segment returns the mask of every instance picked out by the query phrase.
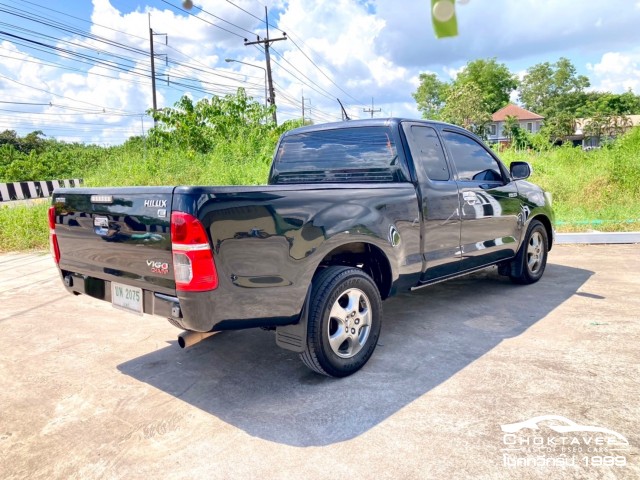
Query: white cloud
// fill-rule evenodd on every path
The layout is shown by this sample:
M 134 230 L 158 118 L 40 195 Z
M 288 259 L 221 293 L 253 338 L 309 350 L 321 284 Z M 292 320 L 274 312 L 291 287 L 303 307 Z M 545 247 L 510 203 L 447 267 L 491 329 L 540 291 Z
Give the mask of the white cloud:
M 291 35 L 292 40 L 276 47 L 286 49 L 285 57 L 291 64 L 299 66 L 303 74 L 313 82 L 312 89 L 305 87 L 307 94 L 314 97 L 319 108 L 324 109 L 326 114 L 339 119 L 339 109 L 335 97 L 339 97 L 346 106 L 351 105 L 350 115 L 357 118 L 367 114 L 361 110 L 370 106 L 369 98 L 374 97 L 376 104 L 380 103 L 385 95 L 389 103 L 400 99 L 399 93 L 406 97 L 406 92 L 415 89 L 412 79 L 415 74 L 377 51 L 380 32 L 385 28 L 385 21 L 371 12 L 370 6 L 353 0 L 339 0 L 335 2 L 320 2 L 309 0 L 301 0 L 296 2 L 290 2 L 280 18 L 283 29 L 294 28 L 295 33 Z M 275 73 L 286 83 L 297 84 L 287 70 L 304 80 L 302 76 L 285 64 L 283 69 L 275 69 Z M 295 45 L 297 44 L 315 61 L 322 71 L 318 70 Z M 326 76 L 332 77 L 336 84 L 332 83 Z
M 414 2 L 390 0 L 276 0 L 269 3 L 270 22 L 282 28 L 269 30 L 272 38 L 287 30 L 290 40 L 273 43 L 273 75 L 276 86 L 279 119 L 299 118 L 303 94 L 315 122 L 341 118 L 336 98 L 340 98 L 354 118 L 369 116 L 362 110 L 371 106 L 384 110 L 380 115 L 419 116 L 410 94 L 417 89 L 419 72 L 436 72 L 445 79 L 454 78 L 469 60 L 496 57 L 522 76 L 525 68 L 541 61 L 553 62 L 563 55 L 573 60 L 579 71 L 590 75 L 594 88 L 615 91 L 640 90 L 639 55 L 631 51 L 640 17 L 640 3 L 631 4 L 628 0 L 584 1 L 579 8 L 571 0 L 495 0 L 488 2 L 477 0 L 456 6 L 460 35 L 437 41 L 432 31 L 428 0 Z M 159 55 L 167 54 L 172 62 L 166 67 L 162 56 L 157 57 L 159 107 L 170 106 L 186 91 L 196 100 L 206 95 L 230 93 L 242 84 L 259 102 L 264 100 L 264 72 L 265 60 L 261 48 L 244 46 L 244 37 L 265 36 L 264 23 L 226 1 L 203 0 L 197 4 L 218 19 L 195 7 L 188 16 L 157 0 L 150 0 L 134 11 L 120 11 L 108 0 L 93 0 L 91 33 L 142 51 L 142 55 L 57 31 L 58 46 L 86 53 L 89 47 L 93 56 L 129 66 L 116 73 L 105 65 L 86 66 L 62 57 L 47 56 L 3 39 L 0 48 L 0 76 L 0 87 L 6 100 L 54 104 L 25 108 L 33 115 L 0 114 L 0 130 L 17 125 L 45 130 L 58 125 L 59 129 L 50 131 L 58 137 L 119 143 L 132 134 L 140 134 L 140 117 L 121 117 L 122 110 L 139 116 L 151 106 L 150 65 L 149 59 L 148 14 L 154 31 L 168 34 L 169 46 L 164 46 L 164 37 L 156 37 L 154 44 Z M 235 4 L 261 18 L 264 8 L 254 0 L 233 0 Z M 81 71 L 65 70 L 41 63 L 54 63 Z M 229 57 L 255 66 L 224 62 Z M 133 61 L 121 60 L 104 52 L 130 57 Z M 69 7 L 55 7 L 73 14 Z M 74 48 L 65 42 L 71 40 L 77 44 Z M 68 17 L 58 17 L 59 21 L 69 22 Z
M 443 67 L 443 70 L 448 77 L 453 80 L 457 79 L 458 74 L 462 72 L 464 70 L 465 66 L 463 65 L 457 68 L 453 68 L 446 66 Z
M 630 89 L 637 93 L 640 91 L 640 55 L 625 54 L 618 52 L 608 52 L 604 54 L 599 62 L 594 64 L 587 64 L 587 68 L 592 74 L 592 90 L 609 91 L 616 93 L 621 93 Z
M 590 1 L 581 2 L 579 6 L 572 0 L 512 0 L 474 1 L 456 8 L 460 35 L 452 39 L 436 40 L 432 31 L 426 2 L 404 2 L 401 9 L 394 0 L 376 0 L 377 12 L 386 20 L 386 28 L 382 35 L 381 49 L 401 64 L 428 67 L 432 65 L 454 65 L 478 58 L 497 57 L 503 61 L 549 52 L 578 48 L 585 49 L 599 49 L 622 45 L 629 46 L 629 38 L 634 38 L 640 15 L 630 7 L 628 0 L 611 0 L 606 2 Z M 594 19 L 600 19 L 601 25 L 595 33 L 593 27 Z

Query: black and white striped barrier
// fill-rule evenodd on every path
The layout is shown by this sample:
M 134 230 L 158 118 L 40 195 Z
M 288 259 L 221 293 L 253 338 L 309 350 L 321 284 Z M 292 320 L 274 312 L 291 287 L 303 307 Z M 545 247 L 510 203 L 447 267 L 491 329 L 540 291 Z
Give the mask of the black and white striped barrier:
M 51 197 L 54 189 L 65 187 L 65 188 L 78 187 L 83 183 L 83 179 L 66 179 L 64 180 L 38 181 L 31 181 L 7 183 L 0 183 L 0 201 L 2 202 L 35 198 Z

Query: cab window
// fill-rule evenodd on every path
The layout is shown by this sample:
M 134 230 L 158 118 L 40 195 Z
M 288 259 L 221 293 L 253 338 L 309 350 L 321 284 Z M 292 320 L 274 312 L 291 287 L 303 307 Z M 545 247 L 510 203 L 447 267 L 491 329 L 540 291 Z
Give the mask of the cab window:
M 503 177 L 499 164 L 491 154 L 487 151 L 485 147 L 475 140 L 457 132 L 445 131 L 443 134 L 443 138 L 450 153 L 458 174 L 458 180 L 464 182 L 503 182 Z

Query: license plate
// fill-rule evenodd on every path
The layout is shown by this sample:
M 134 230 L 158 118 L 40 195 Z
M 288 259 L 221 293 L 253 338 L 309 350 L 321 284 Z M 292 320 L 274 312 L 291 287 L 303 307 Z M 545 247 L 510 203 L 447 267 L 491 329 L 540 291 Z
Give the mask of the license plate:
M 140 315 L 143 315 L 143 293 L 141 288 L 120 284 L 112 281 L 111 286 L 111 295 L 113 307 Z

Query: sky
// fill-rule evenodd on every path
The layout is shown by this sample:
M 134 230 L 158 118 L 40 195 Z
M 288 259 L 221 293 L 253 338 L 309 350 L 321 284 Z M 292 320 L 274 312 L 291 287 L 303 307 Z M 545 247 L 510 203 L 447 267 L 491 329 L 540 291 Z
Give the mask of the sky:
M 153 124 L 146 112 L 152 107 L 149 28 L 153 28 L 158 108 L 170 107 L 184 94 L 196 99 L 232 93 L 241 86 L 258 102 L 265 102 L 265 55 L 259 46 L 244 46 L 245 38 L 251 41 L 265 37 L 265 6 L 269 16 L 269 38 L 288 38 L 272 43 L 271 54 L 279 122 L 301 118 L 304 103 L 305 118 L 317 123 L 340 120 L 339 97 L 352 119 L 379 116 L 421 117 L 411 94 L 417 89 L 419 73 L 435 73 L 443 80 L 452 80 L 467 62 L 481 58 L 495 58 L 521 77 L 533 65 L 569 57 L 579 73 L 589 77 L 592 90 L 640 93 L 640 43 L 635 41 L 640 23 L 640 0 L 456 0 L 459 36 L 436 40 L 431 23 L 431 0 L 267 0 L 195 0 L 191 10 L 184 10 L 181 0 L 32 0 L 9 3 L 0 0 L 0 131 L 15 130 L 22 135 L 37 130 L 60 140 L 107 145 L 120 144 L 131 136 L 145 134 Z

